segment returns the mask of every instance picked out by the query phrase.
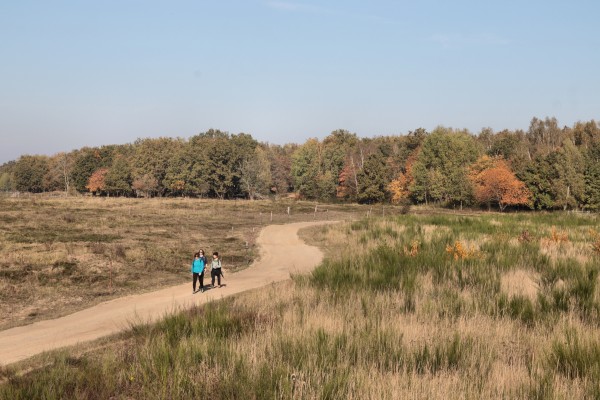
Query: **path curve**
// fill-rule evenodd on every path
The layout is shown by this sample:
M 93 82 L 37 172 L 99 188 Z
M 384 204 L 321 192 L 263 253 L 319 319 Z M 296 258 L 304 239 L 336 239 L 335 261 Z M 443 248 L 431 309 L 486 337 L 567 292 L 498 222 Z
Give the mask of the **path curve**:
M 297 235 L 299 229 L 329 222 L 321 221 L 266 226 L 256 239 L 260 249 L 260 258 L 248 268 L 237 273 L 226 274 L 224 282 L 226 287 L 210 290 L 204 293 L 192 294 L 191 276 L 188 283 L 138 295 L 131 295 L 105 302 L 60 318 L 42 321 L 0 332 L 0 365 L 6 365 L 20 361 L 42 352 L 92 340 L 121 331 L 134 321 L 155 321 L 171 311 L 207 302 L 290 278 L 290 273 L 299 273 L 308 272 L 321 262 L 323 255 L 318 248 L 306 245 Z

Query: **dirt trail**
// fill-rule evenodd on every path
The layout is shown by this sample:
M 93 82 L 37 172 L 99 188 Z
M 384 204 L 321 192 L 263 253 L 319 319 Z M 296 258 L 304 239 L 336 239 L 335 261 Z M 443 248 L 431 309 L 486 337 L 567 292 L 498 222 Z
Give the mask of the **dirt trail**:
M 299 229 L 327 222 L 305 222 L 283 225 L 271 225 L 263 229 L 257 240 L 261 255 L 260 259 L 247 269 L 235 274 L 226 274 L 223 288 L 211 289 L 204 293 L 192 294 L 191 276 L 189 283 L 139 295 L 132 295 L 112 300 L 60 318 L 42 321 L 29 325 L 10 329 L 0 332 L 0 365 L 6 365 L 23 360 L 41 352 L 92 340 L 121 331 L 134 321 L 155 321 L 171 311 L 197 304 L 201 304 L 237 293 L 264 286 L 270 283 L 289 279 L 291 273 L 311 271 L 322 259 L 322 253 L 318 248 L 309 246 L 300 240 L 297 234 Z

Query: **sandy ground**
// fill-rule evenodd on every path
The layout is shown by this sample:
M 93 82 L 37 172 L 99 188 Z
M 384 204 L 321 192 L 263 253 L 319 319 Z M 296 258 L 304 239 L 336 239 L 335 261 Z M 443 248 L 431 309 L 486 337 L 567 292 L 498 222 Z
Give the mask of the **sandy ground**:
M 284 225 L 272 225 L 263 229 L 257 240 L 261 254 L 260 259 L 250 267 L 238 273 L 225 275 L 225 287 L 212 289 L 202 293 L 192 294 L 191 273 L 189 283 L 139 295 L 132 295 L 102 303 L 90 308 L 57 319 L 41 321 L 30 325 L 10 329 L 0 332 L 0 365 L 6 365 L 20 361 L 42 352 L 95 339 L 127 329 L 133 322 L 154 321 L 170 312 L 196 304 L 200 304 L 290 278 L 290 273 L 303 273 L 309 271 L 321 262 L 323 255 L 318 248 L 309 246 L 300 240 L 297 234 L 299 229 L 326 222 L 304 222 Z M 210 272 L 205 277 L 205 282 L 210 283 Z

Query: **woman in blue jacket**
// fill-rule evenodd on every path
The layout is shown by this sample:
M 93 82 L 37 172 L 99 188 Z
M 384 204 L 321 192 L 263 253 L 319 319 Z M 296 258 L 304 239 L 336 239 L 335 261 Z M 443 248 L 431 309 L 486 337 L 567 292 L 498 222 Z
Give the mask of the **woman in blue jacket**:
M 194 259 L 191 266 L 191 271 L 193 275 L 193 293 L 196 293 L 196 283 L 198 279 L 200 286 L 200 291 L 203 292 L 204 290 L 203 280 L 204 276 L 204 271 L 206 262 L 206 258 L 204 257 L 204 253 L 201 249 L 201 251 L 194 254 Z

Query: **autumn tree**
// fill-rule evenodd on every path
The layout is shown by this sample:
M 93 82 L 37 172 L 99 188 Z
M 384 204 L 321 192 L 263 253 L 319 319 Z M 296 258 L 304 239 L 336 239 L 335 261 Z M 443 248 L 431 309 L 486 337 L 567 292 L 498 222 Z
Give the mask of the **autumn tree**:
M 354 159 L 351 155 L 345 163 L 339 175 L 338 180 L 338 184 L 336 190 L 336 197 L 339 199 L 344 199 L 344 200 L 356 198 L 358 191 L 357 169 L 354 160 Z
M 140 177 L 135 178 L 132 183 L 132 189 L 134 190 L 137 197 L 152 197 L 156 191 L 158 186 L 158 182 L 156 178 L 150 174 L 145 174 Z
M 73 165 L 73 157 L 69 154 L 62 152 L 48 158 L 48 170 L 44 177 L 44 186 L 46 191 L 63 191 L 67 194 L 71 187 L 71 177 Z
M 74 159 L 72 154 L 62 152 L 56 155 L 56 167 L 61 175 L 64 186 L 65 193 L 70 193 L 71 187 L 72 176 L 72 172 L 74 164 Z
M 294 181 L 291 170 L 292 168 L 292 155 L 298 146 L 291 144 L 287 144 L 283 146 L 275 145 L 269 145 L 267 148 L 267 152 L 269 160 L 272 184 L 272 191 L 279 195 L 284 195 L 293 190 L 294 188 Z
M 507 162 L 501 158 L 491 158 L 487 156 L 483 156 L 471 167 L 470 176 L 474 189 L 474 194 L 476 201 L 482 204 L 487 204 L 489 209 L 491 204 L 497 204 L 501 212 L 508 206 L 530 205 L 531 194 L 523 182 L 516 178 Z
M 388 186 L 387 189 L 391 196 L 391 201 L 394 203 L 398 203 L 410 197 L 411 193 L 410 188 L 413 184 L 414 179 L 413 176 L 413 166 L 418 155 L 418 147 L 409 157 L 402 173 L 401 171 L 397 178 L 392 180 Z
M 338 188 L 340 175 L 346 166 L 348 161 L 348 157 L 351 157 L 359 142 L 357 135 L 346 130 L 339 129 L 330 133 L 322 142 L 322 163 L 321 170 L 319 175 L 321 196 L 328 198 L 337 197 L 339 193 Z
M 254 151 L 253 155 L 243 160 L 240 171 L 241 175 L 241 181 L 246 192 L 247 192 L 249 199 L 254 200 L 257 196 L 266 195 L 269 191 L 271 183 L 271 174 L 270 163 L 266 152 L 261 146 L 257 146 Z
M 74 154 L 75 158 L 72 170 L 72 181 L 77 191 L 84 192 L 87 190 L 87 185 L 92 174 L 99 169 L 104 167 L 108 168 L 112 163 L 115 146 L 103 146 L 101 147 L 93 148 L 85 147 Z
M 104 191 L 106 184 L 105 179 L 108 172 L 108 168 L 100 168 L 91 175 L 86 186 L 89 191 L 95 195 L 99 192 Z

